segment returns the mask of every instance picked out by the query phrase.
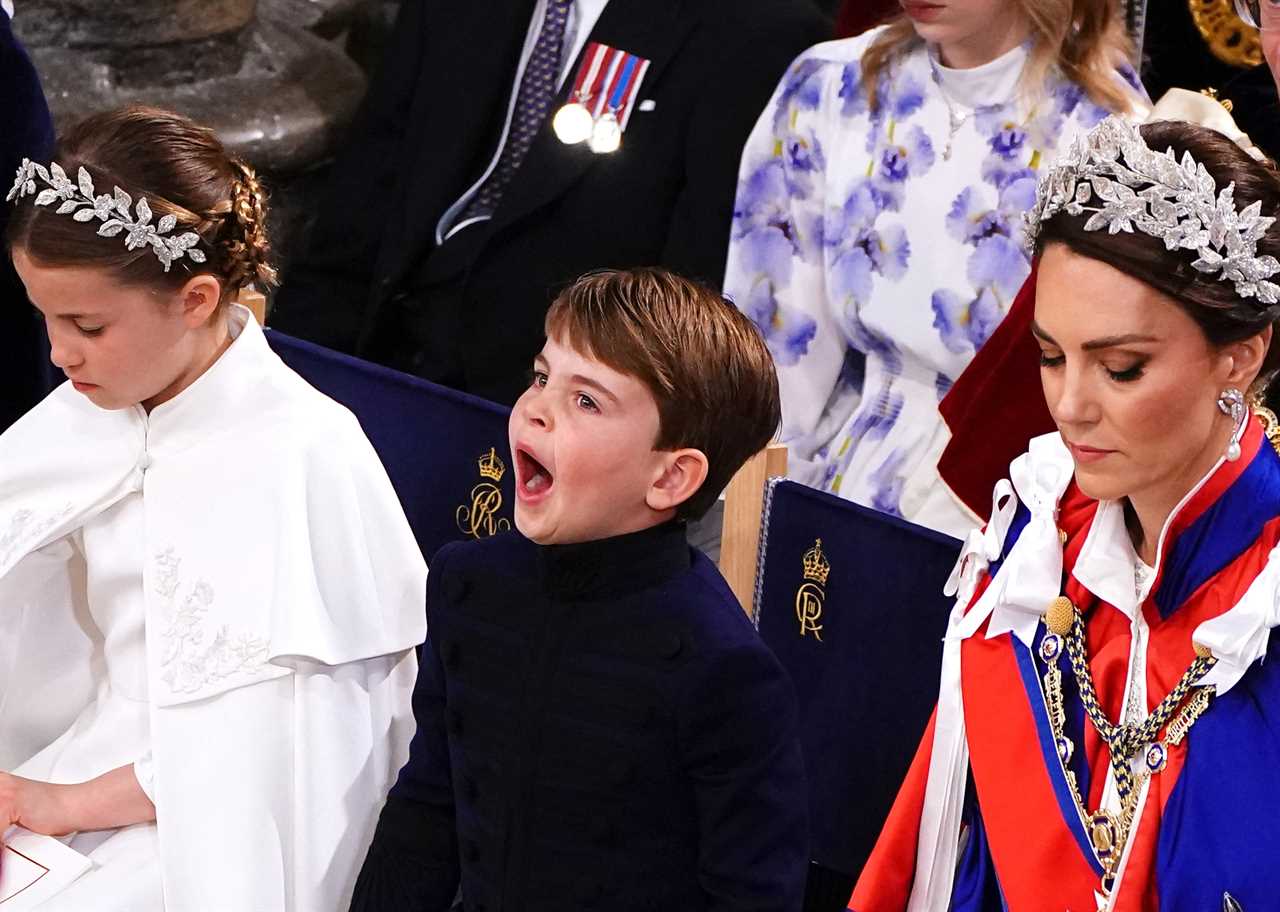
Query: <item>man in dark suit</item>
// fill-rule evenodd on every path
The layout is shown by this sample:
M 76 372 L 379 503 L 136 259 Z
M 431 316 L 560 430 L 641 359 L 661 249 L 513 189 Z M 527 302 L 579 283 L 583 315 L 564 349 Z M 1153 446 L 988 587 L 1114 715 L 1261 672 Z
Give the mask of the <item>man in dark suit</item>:
M 0 5 L 0 135 L 0 179 L 4 179 L 3 192 L 7 194 L 14 175 L 24 157 L 47 162 L 54 142 L 53 126 L 39 80 L 28 56 L 13 33 L 8 12 Z M 0 256 L 0 432 L 36 403 L 48 389 L 42 334 L 31 305 L 9 259 Z M 0 237 L 5 232 L 10 206 L 0 196 Z
M 801 50 L 829 36 L 829 25 L 807 0 L 608 0 L 586 35 L 569 44 L 557 72 L 561 79 L 508 179 L 488 200 L 488 217 L 462 226 L 476 209 L 467 195 L 501 171 L 508 143 L 522 138 L 520 116 L 528 86 L 520 81 L 535 37 L 546 31 L 548 10 L 568 0 L 504 0 L 500 3 L 440 4 L 405 0 L 392 45 L 345 148 L 336 160 L 331 185 L 305 250 L 288 270 L 270 322 L 279 329 L 498 401 L 515 402 L 542 341 L 542 320 L 555 293 L 579 274 L 602 267 L 659 265 L 718 286 L 722 280 L 741 146 L 787 66 Z M 586 38 L 650 61 L 618 152 L 595 154 L 587 144 L 567 145 L 556 137 L 550 117 L 568 98 Z

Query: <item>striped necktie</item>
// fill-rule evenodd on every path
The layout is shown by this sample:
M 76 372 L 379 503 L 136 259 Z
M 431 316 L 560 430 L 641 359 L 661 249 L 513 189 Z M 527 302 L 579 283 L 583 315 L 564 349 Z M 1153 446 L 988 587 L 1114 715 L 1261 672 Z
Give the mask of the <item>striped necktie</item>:
M 522 163 L 536 134 L 545 120 L 557 90 L 564 37 L 572 0 L 548 0 L 546 11 L 535 45 L 520 82 L 514 111 L 507 135 L 496 166 L 467 206 L 459 221 L 491 216 L 496 209 L 508 185 Z

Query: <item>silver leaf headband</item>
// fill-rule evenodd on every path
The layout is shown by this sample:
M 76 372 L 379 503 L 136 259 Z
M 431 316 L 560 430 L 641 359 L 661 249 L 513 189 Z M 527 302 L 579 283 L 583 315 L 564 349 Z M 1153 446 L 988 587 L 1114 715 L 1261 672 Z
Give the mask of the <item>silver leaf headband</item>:
M 72 182 L 58 163 L 54 162 L 47 167 L 24 158 L 17 172 L 15 183 L 6 196 L 6 201 L 13 201 L 36 193 L 35 206 L 48 206 L 60 200 L 56 213 L 60 215 L 70 214 L 76 222 L 88 222 L 96 218 L 102 221 L 96 233 L 104 237 L 115 237 L 125 232 L 126 249 L 133 250 L 149 245 L 168 273 L 173 262 L 185 256 L 196 263 L 206 263 L 206 254 L 195 247 L 202 239 L 194 231 L 167 238 L 178 222 L 173 214 L 162 216 L 155 225 L 151 224 L 153 213 L 145 197 L 140 197 L 135 205 L 130 195 L 116 186 L 111 194 L 96 194 L 91 176 L 84 167 L 79 167 L 76 184 Z M 38 191 L 37 179 L 48 187 Z
M 1038 185 L 1036 207 L 1025 216 L 1027 243 L 1033 248 L 1043 223 L 1063 210 L 1074 216 L 1092 212 L 1083 229 L 1089 232 L 1106 228 L 1111 235 L 1136 229 L 1164 242 L 1166 250 L 1191 250 L 1199 256 L 1191 265 L 1199 271 L 1233 283 L 1237 294 L 1270 305 L 1280 303 L 1280 286 L 1267 280 L 1280 271 L 1280 261 L 1269 255 L 1257 256 L 1257 243 L 1277 219 L 1260 215 L 1260 200 L 1237 212 L 1234 204 L 1234 182 L 1218 191 L 1211 174 L 1186 151 L 1179 161 L 1171 148 L 1160 154 L 1147 147 L 1136 125 L 1113 115 L 1076 141 Z

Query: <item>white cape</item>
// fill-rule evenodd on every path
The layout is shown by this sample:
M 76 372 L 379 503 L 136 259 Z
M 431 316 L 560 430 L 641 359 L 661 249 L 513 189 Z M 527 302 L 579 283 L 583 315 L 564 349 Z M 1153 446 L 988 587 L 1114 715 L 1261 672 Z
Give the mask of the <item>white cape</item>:
M 407 754 L 413 727 L 410 698 L 417 667 L 413 647 L 425 640 L 425 564 L 380 461 L 351 413 L 313 389 L 279 360 L 246 310 L 236 307 L 231 316 L 236 339 L 216 364 L 174 400 L 152 409 L 100 410 L 66 383 L 0 437 L 0 769 L 13 769 L 60 735 L 91 700 L 99 658 L 87 626 L 82 565 L 68 543 L 69 534 L 131 492 L 142 491 L 146 525 L 144 578 L 154 786 L 166 909 L 345 910 L 383 800 Z

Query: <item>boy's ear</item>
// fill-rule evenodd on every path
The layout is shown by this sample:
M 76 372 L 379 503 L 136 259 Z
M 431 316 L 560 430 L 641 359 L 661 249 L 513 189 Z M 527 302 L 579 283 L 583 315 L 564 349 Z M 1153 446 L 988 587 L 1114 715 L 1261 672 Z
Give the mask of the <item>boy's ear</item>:
M 701 450 L 688 448 L 663 453 L 663 471 L 646 493 L 646 504 L 655 511 L 674 510 L 690 498 L 700 489 L 708 474 L 708 459 Z

